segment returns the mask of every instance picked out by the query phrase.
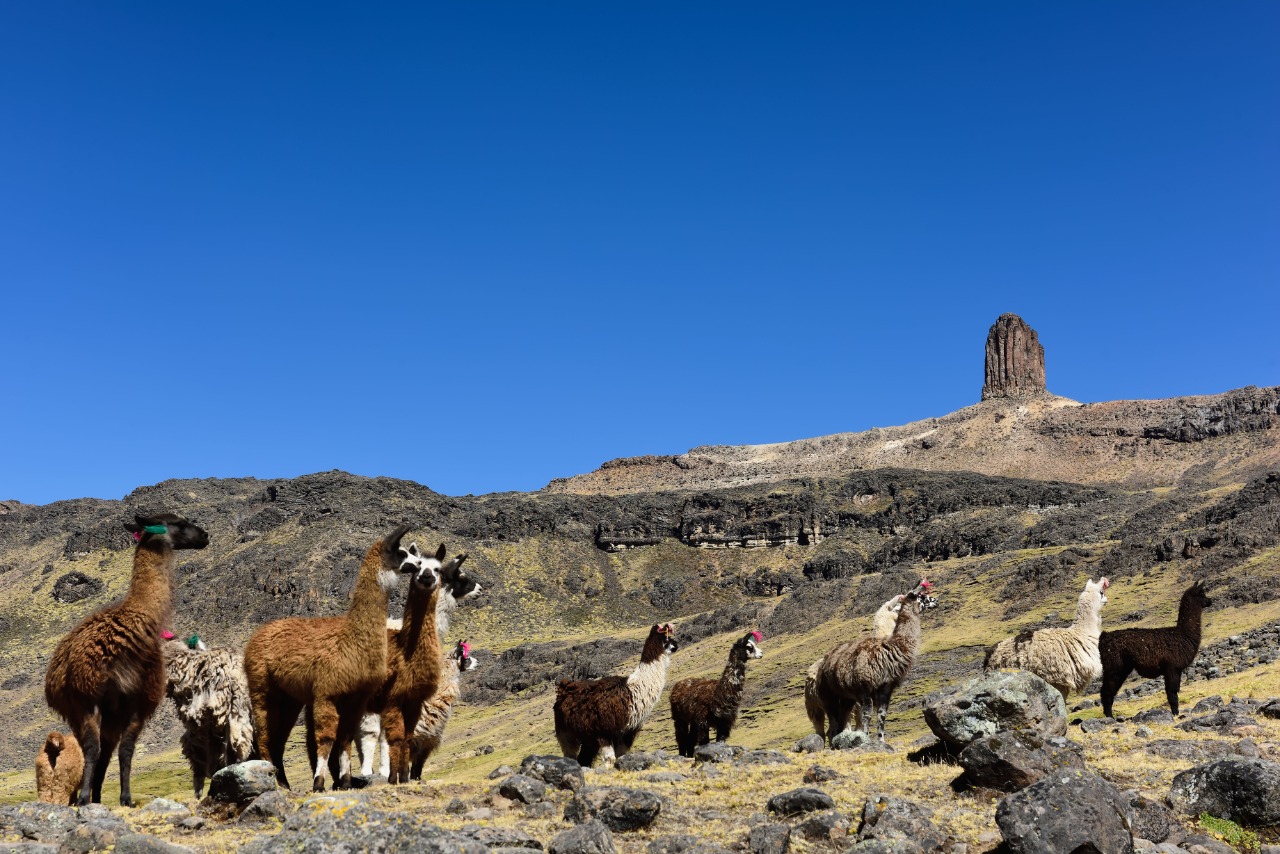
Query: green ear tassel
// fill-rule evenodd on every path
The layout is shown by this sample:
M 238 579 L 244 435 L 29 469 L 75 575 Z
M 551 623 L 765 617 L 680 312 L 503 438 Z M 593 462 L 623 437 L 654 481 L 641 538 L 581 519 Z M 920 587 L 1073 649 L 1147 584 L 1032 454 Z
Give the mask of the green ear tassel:
M 168 530 L 166 526 L 162 525 L 149 525 L 143 529 L 145 533 L 152 534 L 167 534 Z

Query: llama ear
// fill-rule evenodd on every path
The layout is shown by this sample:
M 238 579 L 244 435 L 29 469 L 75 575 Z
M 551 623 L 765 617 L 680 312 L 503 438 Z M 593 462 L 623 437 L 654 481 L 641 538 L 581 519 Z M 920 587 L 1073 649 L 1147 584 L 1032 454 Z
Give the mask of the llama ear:
M 407 550 L 407 554 L 414 557 L 420 557 L 420 552 L 417 544 L 415 540 L 410 545 Z
M 443 562 L 446 555 L 446 548 L 445 544 L 441 543 L 436 553 L 435 558 L 438 562 Z
M 126 530 L 133 534 L 139 534 L 145 526 L 145 524 L 138 521 L 136 517 L 134 522 L 126 522 L 122 525 Z

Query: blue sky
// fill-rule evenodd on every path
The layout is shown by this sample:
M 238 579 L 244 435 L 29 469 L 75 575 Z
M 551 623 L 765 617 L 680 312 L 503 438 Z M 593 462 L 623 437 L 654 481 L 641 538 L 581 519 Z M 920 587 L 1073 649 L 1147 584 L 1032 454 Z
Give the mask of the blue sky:
M 330 469 L 414 479 L 448 495 L 532 489 L 619 456 L 680 452 L 697 445 L 773 442 L 899 423 L 952 411 L 979 399 L 984 334 L 1000 312 L 1020 312 L 1041 334 L 1050 390 L 1084 401 L 1164 397 L 1280 383 L 1276 335 L 1280 264 L 1280 7 L 1274 3 L 950 3 L 843 4 L 490 2 L 442 4 L 164 3 L 5 4 L 0 10 L 0 341 L 0 497 L 35 503 L 85 496 L 113 498 L 168 477 L 283 477 Z

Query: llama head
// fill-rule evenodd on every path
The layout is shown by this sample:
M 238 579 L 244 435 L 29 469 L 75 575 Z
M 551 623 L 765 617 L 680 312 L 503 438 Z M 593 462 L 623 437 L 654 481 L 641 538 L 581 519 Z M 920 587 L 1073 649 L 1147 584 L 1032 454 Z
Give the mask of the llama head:
M 648 663 L 656 661 L 665 655 L 669 655 L 678 649 L 678 644 L 674 638 L 674 629 L 671 623 L 653 625 L 643 647 L 641 658 L 642 663 Z
M 1080 599 L 1080 604 L 1088 604 L 1093 607 L 1101 608 L 1108 601 L 1105 592 L 1110 585 L 1109 579 L 1103 576 L 1097 583 L 1091 579 L 1087 580 L 1084 590 L 1081 594 Z
M 460 553 L 453 558 L 443 564 L 441 568 L 441 581 L 444 591 L 451 595 L 455 601 L 461 601 L 477 596 L 481 591 L 483 587 L 460 567 L 467 558 L 467 553 Z
M 427 556 L 419 550 L 417 543 L 413 541 L 407 549 L 399 549 L 405 556 L 399 571 L 412 573 L 411 586 L 416 591 L 428 594 L 437 589 L 440 584 L 444 557 L 446 553 L 446 546 L 441 543 L 434 556 Z
M 1203 581 L 1197 581 L 1183 593 L 1183 601 L 1193 602 L 1202 608 L 1208 608 L 1213 604 L 1211 599 L 1207 595 L 1205 590 Z
M 140 545 L 156 541 L 166 544 L 174 550 L 195 549 L 203 549 L 208 545 L 209 537 L 206 531 L 193 523 L 176 514 L 166 512 L 149 515 L 135 515 L 133 522 L 126 522 L 124 526 Z
M 738 641 L 737 645 L 740 645 L 745 653 L 747 658 L 754 659 L 759 659 L 764 656 L 758 645 L 763 639 L 762 633 L 757 630 L 750 631 Z
M 470 654 L 470 648 L 465 640 L 459 640 L 451 654 L 457 663 L 460 672 L 465 672 L 475 669 L 478 665 L 475 659 Z
M 65 745 L 64 741 L 65 737 L 61 732 L 55 731 L 51 731 L 48 735 L 46 740 L 45 751 L 50 757 L 56 757 L 64 749 Z

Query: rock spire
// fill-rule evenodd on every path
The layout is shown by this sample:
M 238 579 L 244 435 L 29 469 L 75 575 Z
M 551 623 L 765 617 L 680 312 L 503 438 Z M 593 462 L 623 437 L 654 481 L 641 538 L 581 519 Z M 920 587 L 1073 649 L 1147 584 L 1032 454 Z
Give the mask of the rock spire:
M 1019 315 L 1007 313 L 1000 316 L 990 329 L 986 340 L 984 385 L 982 391 L 982 400 L 998 398 L 1024 398 L 1046 393 L 1044 350 L 1039 342 L 1037 333 Z

